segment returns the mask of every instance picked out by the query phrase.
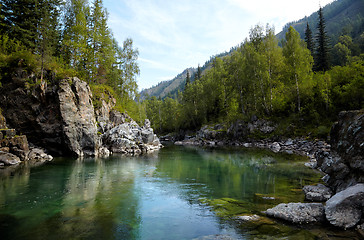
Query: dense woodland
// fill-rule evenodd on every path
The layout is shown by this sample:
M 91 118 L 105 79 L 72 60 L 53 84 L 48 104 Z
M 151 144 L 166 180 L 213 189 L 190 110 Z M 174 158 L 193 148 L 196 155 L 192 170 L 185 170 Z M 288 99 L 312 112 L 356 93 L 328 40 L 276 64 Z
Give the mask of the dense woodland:
M 184 92 L 179 92 L 177 99 L 170 98 L 158 99 L 152 96 L 146 103 L 147 115 L 152 121 L 154 128 L 162 132 L 175 132 L 181 130 L 199 129 L 203 124 L 223 123 L 227 125 L 239 119 L 249 121 L 254 116 L 271 120 L 278 124 L 278 134 L 298 136 L 326 137 L 333 121 L 337 119 L 338 113 L 343 110 L 360 109 L 364 107 L 364 44 L 364 33 L 360 34 L 360 39 L 354 43 L 351 37 L 347 35 L 340 36 L 337 43 L 332 48 L 326 30 L 325 20 L 321 7 L 318 13 L 319 20 L 315 30 L 316 35 L 312 34 L 311 27 L 307 24 L 304 41 L 293 27 L 289 28 L 283 42 L 279 42 L 274 32 L 274 28 L 268 25 L 265 27 L 258 25 L 251 29 L 249 38 L 244 41 L 237 49 L 227 56 L 214 58 L 212 68 L 204 71 L 202 75 L 197 73 L 192 80 L 187 76 Z
M 343 34 L 334 41 L 330 40 L 326 31 L 325 19 L 321 7 L 318 13 L 318 23 L 316 27 L 307 23 L 304 38 L 293 27 L 289 27 L 284 39 L 281 43 L 276 36 L 273 27 L 257 25 L 251 29 L 249 37 L 242 44 L 226 54 L 211 58 L 211 67 L 198 68 L 194 74 L 187 74 L 184 89 L 176 94 L 175 98 L 168 97 L 161 99 L 154 97 L 141 101 L 137 92 L 136 75 L 140 72 L 137 63 L 138 51 L 134 49 L 132 39 L 127 39 L 119 46 L 107 24 L 108 15 L 101 0 L 95 0 L 91 3 L 87 0 L 0 0 L 0 87 L 18 78 L 26 88 L 32 88 L 44 82 L 52 84 L 66 77 L 77 76 L 89 83 L 94 94 L 94 105 L 98 105 L 100 96 L 113 95 L 117 100 L 117 109 L 128 112 L 134 119 L 140 122 L 147 117 L 151 120 L 152 126 L 158 133 L 177 132 L 181 130 L 195 130 L 206 124 L 223 123 L 227 125 L 237 120 L 249 120 L 253 116 L 269 119 L 279 124 L 278 134 L 288 135 L 307 135 L 323 137 L 327 136 L 330 125 L 336 118 L 339 111 L 364 108 L 364 32 L 353 40 L 351 35 Z M 333 47 L 329 42 L 337 42 Z
M 102 94 L 111 95 L 117 98 L 117 108 L 122 111 L 127 110 L 136 120 L 139 115 L 137 111 L 138 107 L 134 99 L 137 93 L 136 75 L 139 74 L 139 68 L 137 64 L 138 52 L 133 46 L 133 39 L 126 39 L 120 47 L 114 38 L 111 30 L 107 25 L 108 14 L 101 0 L 95 0 L 90 3 L 86 0 L 0 0 L 0 79 L 3 86 L 15 79 L 21 79 L 27 88 L 35 87 L 45 81 L 50 85 L 63 78 L 76 76 L 89 83 L 94 94 L 95 104 L 99 104 L 98 99 Z

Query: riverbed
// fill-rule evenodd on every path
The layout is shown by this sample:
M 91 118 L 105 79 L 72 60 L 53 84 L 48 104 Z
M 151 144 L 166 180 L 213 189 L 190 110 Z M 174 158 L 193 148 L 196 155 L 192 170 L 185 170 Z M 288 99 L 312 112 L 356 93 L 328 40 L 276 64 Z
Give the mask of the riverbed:
M 318 183 L 322 175 L 318 172 L 304 166 L 308 158 L 285 154 L 277 154 L 264 150 L 229 148 L 205 148 L 174 146 L 168 146 L 155 153 L 138 157 L 129 157 L 117 155 L 104 159 L 91 158 L 87 159 L 57 158 L 52 162 L 41 166 L 33 167 L 26 164 L 10 174 L 0 175 L 0 227 L 1 239 L 164 239 L 289 239 L 338 239 L 345 236 L 354 239 L 358 236 L 350 231 L 345 232 L 333 229 L 328 226 L 296 226 L 265 217 L 263 211 L 282 202 L 304 202 L 304 196 L 301 188 L 305 185 Z M 254 221 L 241 221 L 245 216 L 258 216 Z

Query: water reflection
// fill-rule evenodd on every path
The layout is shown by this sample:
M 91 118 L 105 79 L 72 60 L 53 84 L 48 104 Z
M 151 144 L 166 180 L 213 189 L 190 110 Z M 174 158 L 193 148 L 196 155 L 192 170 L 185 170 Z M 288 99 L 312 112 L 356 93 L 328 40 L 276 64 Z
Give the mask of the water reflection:
M 237 239 L 250 238 L 250 232 L 220 218 L 207 206 L 201 203 L 201 199 L 233 198 L 241 203 L 238 211 L 245 213 L 257 213 L 280 202 L 304 200 L 302 192 L 297 190 L 301 186 L 318 180 L 320 176 L 309 169 L 301 167 L 303 162 L 293 161 L 292 156 L 275 155 L 264 151 L 252 152 L 173 147 L 169 147 L 155 154 L 142 157 L 130 157 L 114 156 L 108 159 L 87 159 L 83 160 L 67 159 L 57 159 L 52 163 L 34 168 L 26 167 L 0 178 L 0 225 L 1 239 L 195 239 L 204 239 L 204 236 L 222 235 Z

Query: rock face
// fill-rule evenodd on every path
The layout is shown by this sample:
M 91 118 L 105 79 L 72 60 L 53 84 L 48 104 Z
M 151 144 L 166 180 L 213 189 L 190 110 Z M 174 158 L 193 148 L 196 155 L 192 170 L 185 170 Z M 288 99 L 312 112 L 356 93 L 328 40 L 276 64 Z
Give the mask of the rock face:
M 316 153 L 317 165 L 321 170 L 327 174 L 324 179 L 331 188 L 337 192 L 341 191 L 358 183 L 364 182 L 364 145 L 363 141 L 364 137 L 364 110 L 359 111 L 355 111 L 341 112 L 339 115 L 339 121 L 334 124 L 331 130 L 331 153 L 324 151 L 320 151 Z
M 267 216 L 273 217 L 285 220 L 294 223 L 298 223 L 300 224 L 305 223 L 309 223 L 322 222 L 325 218 L 324 212 L 324 208 L 323 204 L 319 203 L 290 203 L 286 204 L 282 203 L 273 208 L 267 210 L 266 212 Z
M 92 93 L 87 83 L 77 78 L 68 78 L 58 82 L 54 81 L 51 86 L 47 86 L 47 82 L 43 82 L 39 85 L 29 87 L 24 79 L 18 79 L 4 84 L 0 90 L 0 106 L 8 124 L 27 136 L 30 141 L 36 145 L 44 148 L 56 155 L 90 156 L 109 155 L 111 149 L 115 152 L 131 152 L 134 154 L 138 152 L 146 152 L 160 147 L 159 141 L 154 134 L 150 126 L 150 122 L 147 127 L 141 128 L 133 123 L 132 119 L 126 114 L 113 110 L 116 100 L 111 97 L 102 99 L 101 106 L 95 111 L 92 101 Z M 107 143 L 106 147 L 102 146 L 101 139 L 105 139 Z M 109 131 L 109 136 L 100 136 Z M 0 116 L 0 124 L 4 122 Z M 0 137 L 2 139 L 3 132 L 1 132 Z
M 362 217 L 362 212 L 364 209 L 364 184 L 358 184 L 348 188 L 336 194 L 330 199 L 326 203 L 325 210 L 326 218 L 332 225 L 344 228 L 349 228 L 354 226 L 359 222 Z
M 305 199 L 311 201 L 318 202 L 322 202 L 326 201 L 332 196 L 332 192 L 331 189 L 322 184 L 318 184 L 317 186 L 309 185 L 303 187 L 303 190 L 305 194 Z
M 62 126 L 64 137 L 64 142 L 69 150 L 75 155 L 80 157 L 87 156 L 97 156 L 100 145 L 99 138 L 97 134 L 97 128 L 93 105 L 92 102 L 92 93 L 87 83 L 75 78 L 62 80 L 59 84 L 58 94 L 60 111 L 62 120 Z M 68 84 L 71 79 L 72 81 L 72 85 Z

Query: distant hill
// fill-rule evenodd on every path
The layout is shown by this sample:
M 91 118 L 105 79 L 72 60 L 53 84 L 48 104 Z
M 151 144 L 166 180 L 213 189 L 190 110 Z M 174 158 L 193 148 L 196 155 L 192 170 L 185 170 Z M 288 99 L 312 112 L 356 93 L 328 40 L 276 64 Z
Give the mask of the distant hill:
M 336 45 L 338 37 L 344 34 L 351 36 L 354 40 L 360 36 L 364 31 L 364 0 L 337 0 L 323 7 L 323 11 L 326 24 L 326 29 L 331 40 L 331 44 Z M 155 96 L 162 99 L 168 96 L 175 98 L 179 90 L 183 92 L 187 71 L 190 71 L 192 82 L 194 78 L 193 77 L 197 70 L 196 68 L 188 68 L 171 80 L 162 82 L 156 86 L 146 89 L 141 92 L 141 100 L 145 99 L 150 96 Z M 293 26 L 299 33 L 302 39 L 304 37 L 304 33 L 308 21 L 314 37 L 316 34 L 316 30 L 318 22 L 318 13 L 314 12 L 313 14 L 300 20 L 288 23 L 285 26 L 281 32 L 277 34 L 277 38 L 280 40 L 285 38 L 285 34 L 290 26 Z M 237 47 L 233 47 L 229 52 L 222 53 L 212 57 L 201 67 L 202 73 L 207 69 L 211 67 L 213 59 L 216 57 L 223 57 L 228 55 L 235 51 Z
M 354 39 L 360 36 L 360 35 L 364 30 L 364 0 L 337 0 L 323 7 L 323 13 L 326 23 L 326 29 L 329 36 L 331 40 L 332 45 L 336 44 L 338 37 L 344 34 L 350 36 Z M 285 39 L 285 34 L 288 30 L 290 26 L 294 27 L 296 31 L 298 31 L 301 37 L 304 39 L 307 22 L 313 32 L 313 36 L 315 36 L 317 31 L 318 18 L 318 14 L 319 13 L 315 12 L 309 16 L 297 21 L 287 23 L 281 32 L 277 34 L 278 39 Z
M 191 77 L 191 81 L 194 81 L 194 76 L 197 72 L 197 68 L 188 68 L 171 80 L 161 82 L 157 85 L 147 89 L 145 89 L 140 92 L 141 100 L 145 100 L 149 97 L 157 96 L 155 97 L 163 99 L 168 96 L 176 99 L 178 91 L 183 91 L 187 75 L 187 71 L 189 71 Z M 214 56 L 209 59 L 201 68 L 202 75 L 205 70 L 211 68 L 212 64 L 214 58 L 227 56 L 237 49 L 236 47 L 232 47 L 229 52 L 225 52 Z

